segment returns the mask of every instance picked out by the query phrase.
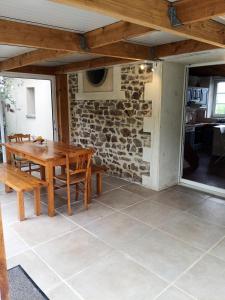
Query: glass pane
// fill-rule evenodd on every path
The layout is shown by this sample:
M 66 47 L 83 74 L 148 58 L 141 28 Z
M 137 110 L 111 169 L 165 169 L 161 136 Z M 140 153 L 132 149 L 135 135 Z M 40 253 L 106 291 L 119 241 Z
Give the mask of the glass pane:
M 225 81 L 223 81 L 218 83 L 217 84 L 217 93 L 225 93 Z
M 225 103 L 225 94 L 217 94 L 216 99 L 216 103 Z
M 218 115 L 225 115 L 225 104 L 216 104 L 215 110 L 215 114 Z

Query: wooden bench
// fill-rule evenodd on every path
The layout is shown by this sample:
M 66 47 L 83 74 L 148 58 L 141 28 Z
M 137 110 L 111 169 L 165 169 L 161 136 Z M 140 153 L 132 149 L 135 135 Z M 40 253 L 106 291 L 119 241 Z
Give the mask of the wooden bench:
M 97 195 L 100 195 L 102 192 L 102 174 L 106 172 L 107 171 L 107 167 L 103 165 L 98 165 L 92 164 L 91 169 L 91 176 L 96 175 L 96 189 Z
M 6 192 L 10 192 L 12 190 L 11 189 L 16 191 L 17 193 L 18 208 L 19 216 L 19 220 L 21 221 L 25 219 L 24 200 L 24 192 L 30 191 L 34 191 L 35 205 L 35 213 L 37 216 L 40 215 L 41 211 L 40 196 L 40 187 L 42 186 L 46 186 L 47 184 L 46 182 L 39 179 L 27 173 L 23 172 L 9 164 L 0 164 L 0 182 L 4 183 L 6 186 Z

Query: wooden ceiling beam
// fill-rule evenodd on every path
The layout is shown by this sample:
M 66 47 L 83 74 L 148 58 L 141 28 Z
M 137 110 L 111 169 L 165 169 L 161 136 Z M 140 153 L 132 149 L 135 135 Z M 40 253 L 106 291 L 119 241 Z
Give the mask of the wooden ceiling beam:
M 136 1 L 124 0 L 83 0 L 51 0 L 51 1 L 67 5 L 78 7 L 88 10 L 90 10 L 122 20 L 128 22 L 151 28 L 158 30 L 164 31 L 187 37 L 189 39 L 193 39 L 202 42 L 211 44 L 220 47 L 225 48 L 225 26 L 217 22 L 210 20 L 204 21 L 173 27 L 168 16 L 168 9 L 169 5 L 168 1 L 160 0 L 157 1 L 153 0 L 140 0 Z
M 76 33 L 68 31 L 50 28 L 18 22 L 11 21 L 0 19 L 0 44 L 14 45 L 30 47 L 44 49 L 58 50 L 67 51 L 81 51 L 80 42 L 80 35 Z
M 134 24 L 128 22 L 120 21 L 100 28 L 92 31 L 88 32 L 84 35 L 87 41 L 87 45 L 92 49 L 114 43 L 131 38 L 133 37 L 142 35 L 156 30 L 150 28 Z
M 117 58 L 111 57 L 103 57 L 95 59 L 80 62 L 76 62 L 57 67 L 55 73 L 57 74 L 61 74 L 79 71 L 83 70 L 92 69 L 109 66 L 121 64 L 131 63 L 132 61 L 130 60 Z
M 171 5 L 176 9 L 177 16 L 179 19 L 183 24 L 187 24 L 199 21 L 207 20 L 220 15 L 225 15 L 225 1 L 223 0 L 202 0 L 198 1 L 194 0 L 182 0 L 175 2 Z
M 151 51 L 152 59 L 158 59 L 170 56 L 183 54 L 210 50 L 215 49 L 219 49 L 214 46 L 207 44 L 192 40 L 185 41 L 181 41 L 163 45 L 152 47 L 148 50 Z M 104 67 L 117 64 L 122 64 L 131 63 L 131 60 L 115 58 L 111 57 L 104 57 L 85 61 L 71 63 L 60 66 L 56 68 L 56 73 L 65 73 L 74 72 L 82 70 Z
M 119 42 L 111 44 L 105 46 L 93 49 L 92 48 L 89 52 L 93 54 L 96 54 L 104 56 L 114 57 L 126 59 L 137 60 L 148 60 L 152 59 L 150 48 L 150 47 L 142 45 L 134 44 L 135 43 L 122 42 Z
M 58 50 L 80 52 L 84 51 L 81 46 L 81 42 L 82 36 L 74 32 L 50 28 L 37 25 L 33 25 L 24 23 L 0 19 L 0 44 L 15 45 L 43 49 Z M 148 27 L 140 26 L 121 21 L 103 27 L 83 34 L 83 36 L 86 40 L 87 48 L 91 49 L 118 42 L 125 39 L 144 34 L 151 31 Z
M 152 48 L 152 53 L 155 59 L 156 58 L 161 58 L 171 56 L 198 52 L 211 50 L 219 48 L 212 45 L 200 42 L 193 40 L 184 40 L 186 41 L 182 41 L 170 43 L 153 47 Z
M 23 73 L 33 74 L 50 75 L 55 75 L 56 69 L 56 67 L 43 66 L 35 65 L 30 65 L 28 66 L 21 67 L 19 68 L 11 69 L 10 72 Z
M 203 51 L 207 51 L 220 48 L 212 45 L 203 43 L 193 40 L 184 40 L 186 41 L 181 41 L 162 45 L 149 48 L 149 53 L 151 53 L 152 59 L 158 59 L 170 56 L 199 52 Z M 118 64 L 123 64 L 133 62 L 127 59 L 122 59 L 110 57 L 103 57 L 99 58 L 85 61 L 71 63 L 60 66 L 56 68 L 56 73 L 64 73 L 71 72 L 88 69 L 96 68 L 113 65 Z
M 152 58 L 150 48 L 145 46 L 123 42 L 117 43 L 98 48 L 88 51 L 88 53 L 96 54 L 104 56 L 114 57 L 122 59 L 135 60 L 149 60 Z M 57 59 L 61 57 L 66 56 L 74 53 L 72 52 L 52 50 L 39 49 L 16 56 L 0 62 L 0 71 L 5 71 L 21 67 L 43 61 L 51 59 Z
M 36 50 L 19 55 L 0 62 L 0 71 L 5 71 L 25 66 L 29 65 L 46 60 L 51 59 L 58 58 L 70 54 L 66 51 L 48 50 L 42 49 L 38 49 L 40 50 Z

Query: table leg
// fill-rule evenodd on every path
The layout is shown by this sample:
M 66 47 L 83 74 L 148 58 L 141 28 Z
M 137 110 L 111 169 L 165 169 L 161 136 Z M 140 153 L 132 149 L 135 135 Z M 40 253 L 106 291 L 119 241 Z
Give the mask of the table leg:
M 48 214 L 51 218 L 52 217 L 55 215 L 54 198 L 54 192 L 53 175 L 53 167 L 51 163 L 47 163 L 49 164 L 45 167 L 46 179 L 47 183 L 48 181 Z
M 6 147 L 6 160 L 7 164 L 11 164 L 12 163 L 11 158 L 11 154 Z M 8 193 L 12 192 L 12 189 L 6 185 L 5 186 L 5 192 Z

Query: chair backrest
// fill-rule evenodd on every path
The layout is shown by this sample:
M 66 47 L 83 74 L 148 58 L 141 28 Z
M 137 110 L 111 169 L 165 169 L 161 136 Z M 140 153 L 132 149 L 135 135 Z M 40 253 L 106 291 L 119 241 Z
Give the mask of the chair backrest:
M 87 180 L 89 175 L 90 177 L 91 166 L 91 162 L 92 156 L 94 153 L 93 149 L 79 149 L 74 152 L 66 153 L 66 167 L 67 177 L 67 181 L 70 181 L 70 176 L 72 175 L 79 174 L 83 174 Z
M 8 136 L 8 141 L 11 142 L 19 142 L 30 141 L 31 139 L 31 135 L 29 134 L 16 134 Z

